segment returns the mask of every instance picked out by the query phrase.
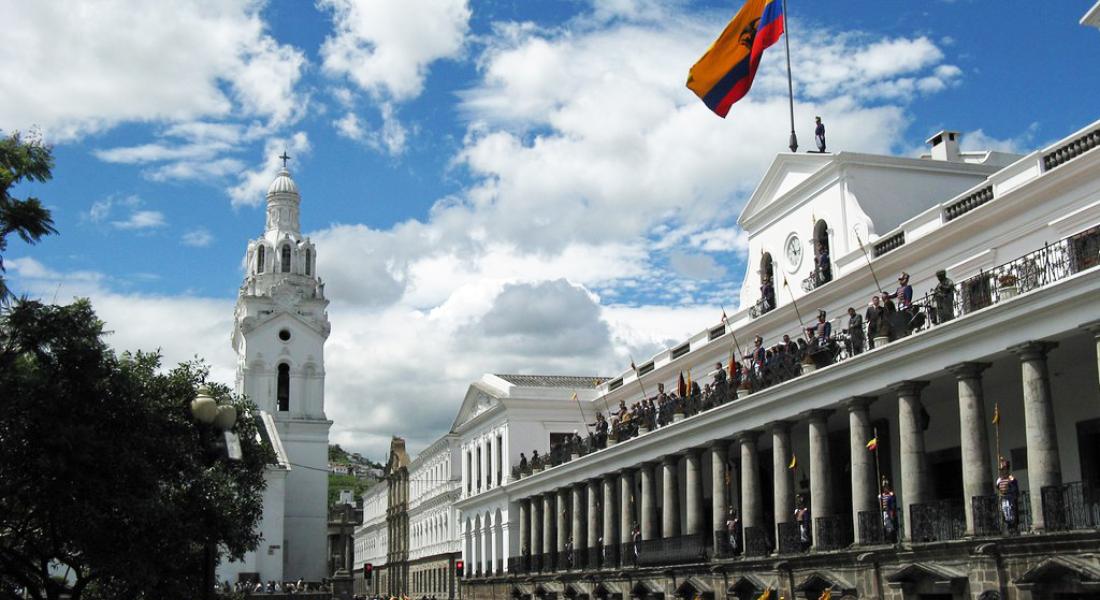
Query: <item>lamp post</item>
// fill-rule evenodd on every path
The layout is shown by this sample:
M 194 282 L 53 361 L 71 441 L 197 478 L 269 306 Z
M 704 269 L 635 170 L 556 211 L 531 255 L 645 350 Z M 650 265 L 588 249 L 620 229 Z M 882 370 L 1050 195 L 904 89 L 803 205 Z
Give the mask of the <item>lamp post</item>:
M 207 465 L 211 466 L 219 460 L 239 460 L 241 456 L 241 447 L 237 434 L 232 431 L 237 419 L 237 411 L 233 405 L 218 405 L 212 395 L 209 387 L 201 385 L 190 405 L 192 415 L 197 424 L 202 442 L 204 457 Z M 207 540 L 204 544 L 204 555 L 203 590 L 200 597 L 208 600 L 213 597 L 215 573 L 215 541 Z

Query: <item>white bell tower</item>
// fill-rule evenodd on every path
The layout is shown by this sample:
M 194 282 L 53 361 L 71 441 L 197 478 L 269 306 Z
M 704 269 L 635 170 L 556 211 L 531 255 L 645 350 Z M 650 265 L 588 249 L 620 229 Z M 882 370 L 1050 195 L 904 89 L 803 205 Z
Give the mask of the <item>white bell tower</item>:
M 232 344 L 237 356 L 236 392 L 246 395 L 263 411 L 271 414 L 291 465 L 286 481 L 284 540 L 265 540 L 264 545 L 277 544 L 282 547 L 284 579 L 316 581 L 333 574 L 325 572 L 327 547 L 328 434 L 332 422 L 327 419 L 324 408 L 324 344 L 330 332 L 324 286 L 316 271 L 316 251 L 310 239 L 302 237 L 299 228 L 300 194 L 286 167 L 287 155 L 283 153 L 283 167 L 268 189 L 265 234 L 249 243 L 246 256 L 247 271 L 236 302 Z

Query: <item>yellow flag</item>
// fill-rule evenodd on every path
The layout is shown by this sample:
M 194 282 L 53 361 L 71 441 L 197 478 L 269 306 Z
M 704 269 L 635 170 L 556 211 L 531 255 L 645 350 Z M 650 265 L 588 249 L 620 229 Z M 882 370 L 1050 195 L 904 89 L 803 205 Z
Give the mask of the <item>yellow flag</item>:
M 793 454 L 792 455 L 788 468 L 792 470 L 796 468 L 797 466 L 797 456 Z
M 999 403 L 995 403 L 992 420 L 992 424 L 999 425 L 1000 422 Z
M 758 597 L 758 600 L 770 600 L 771 598 L 771 590 L 772 589 L 768 588 Z
M 822 593 L 819 598 L 819 600 L 831 600 L 831 588 L 826 588 Z

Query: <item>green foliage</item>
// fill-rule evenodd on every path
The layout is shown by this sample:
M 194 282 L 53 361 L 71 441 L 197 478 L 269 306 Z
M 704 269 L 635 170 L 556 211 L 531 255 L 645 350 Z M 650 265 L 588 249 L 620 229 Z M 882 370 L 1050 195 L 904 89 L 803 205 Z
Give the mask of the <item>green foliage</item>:
M 32 197 L 21 199 L 12 197 L 9 192 L 13 186 L 25 180 L 44 182 L 51 178 L 53 165 L 52 148 L 33 135 L 26 140 L 17 132 L 0 140 L 0 304 L 6 304 L 11 296 L 3 277 L 4 267 L 2 253 L 7 249 L 7 235 L 14 233 L 27 243 L 34 243 L 47 235 L 57 233 L 49 210 L 43 207 L 39 199 Z
M 242 441 L 243 461 L 213 460 L 214 431 L 197 426 L 188 407 L 208 369 L 202 363 L 186 363 L 163 373 L 159 355 L 144 353 L 115 355 L 102 340 L 103 325 L 85 299 L 64 307 L 23 300 L 16 303 L 0 317 L 0 388 L 4 402 L 0 417 L 0 597 L 14 597 L 15 589 L 26 588 L 33 598 L 58 598 L 64 593 L 73 598 L 192 598 L 200 587 L 203 570 L 203 548 L 212 543 L 237 558 L 259 543 L 255 528 L 261 516 L 264 466 L 274 457 L 257 442 L 256 422 L 247 416 L 254 407 L 222 386 L 212 386 L 218 403 L 233 403 L 241 416 L 235 428 Z M 68 577 L 61 582 L 50 578 L 50 567 Z
M 341 490 L 353 490 L 357 498 L 375 482 L 367 478 L 360 478 L 353 475 L 348 475 L 334 474 L 330 473 L 328 480 L 329 485 L 328 490 L 328 506 L 334 505 L 337 500 Z

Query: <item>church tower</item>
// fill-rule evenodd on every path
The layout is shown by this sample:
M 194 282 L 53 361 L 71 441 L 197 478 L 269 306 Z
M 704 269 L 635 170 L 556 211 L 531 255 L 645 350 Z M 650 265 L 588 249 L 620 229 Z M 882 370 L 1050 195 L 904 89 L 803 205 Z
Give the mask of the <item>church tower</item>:
M 310 240 L 301 235 L 299 226 L 300 194 L 287 169 L 285 152 L 283 167 L 267 191 L 266 227 L 262 236 L 249 242 L 245 261 L 247 271 L 236 302 L 232 345 L 237 355 L 236 390 L 271 415 L 291 466 L 286 477 L 283 540 L 265 540 L 265 544 L 281 545 L 284 579 L 317 581 L 332 574 L 326 573 L 328 441 L 330 425 L 324 411 L 324 345 L 330 331 L 324 285 L 316 272 L 316 250 Z

